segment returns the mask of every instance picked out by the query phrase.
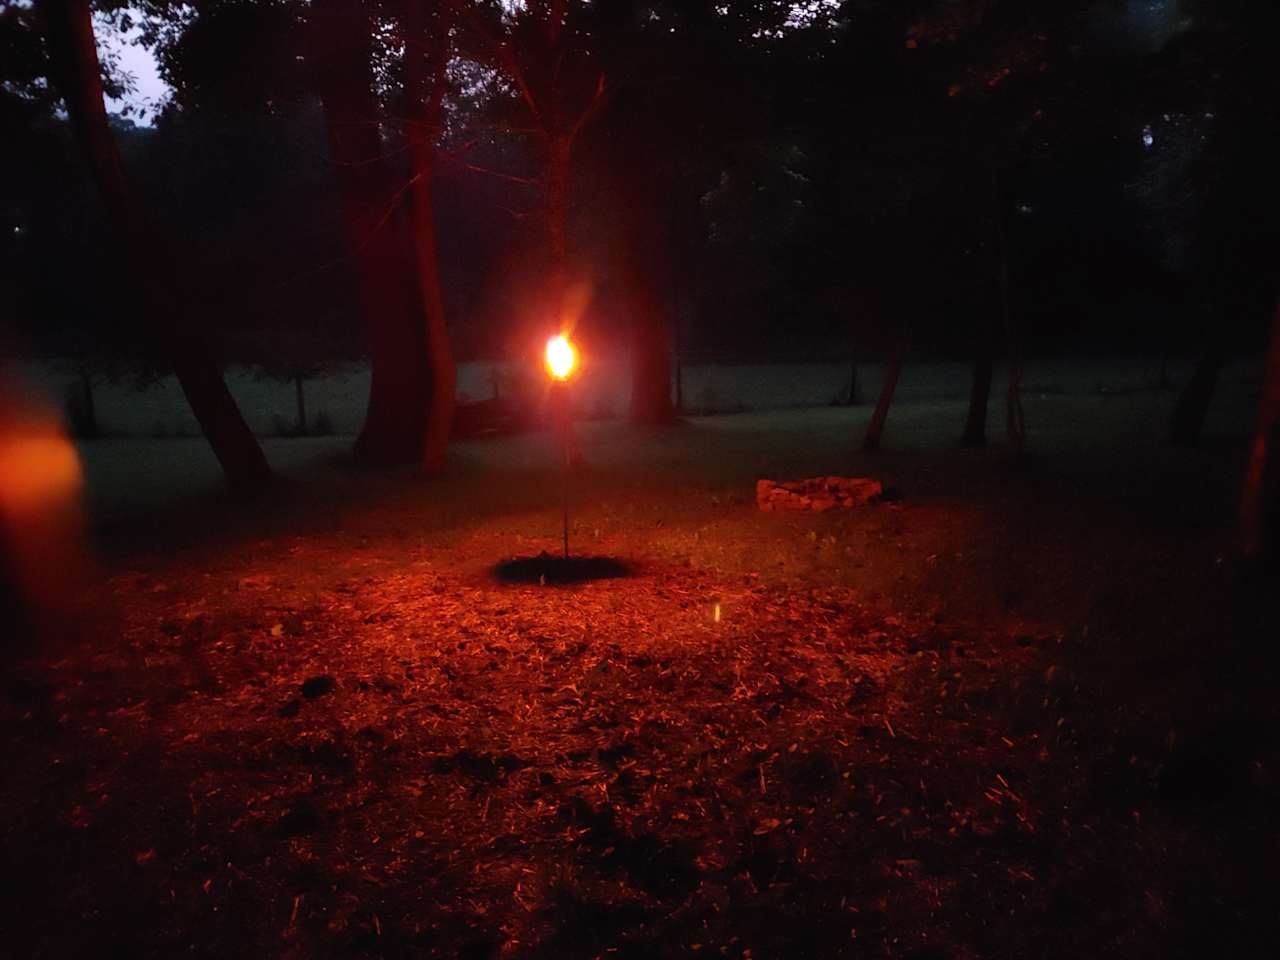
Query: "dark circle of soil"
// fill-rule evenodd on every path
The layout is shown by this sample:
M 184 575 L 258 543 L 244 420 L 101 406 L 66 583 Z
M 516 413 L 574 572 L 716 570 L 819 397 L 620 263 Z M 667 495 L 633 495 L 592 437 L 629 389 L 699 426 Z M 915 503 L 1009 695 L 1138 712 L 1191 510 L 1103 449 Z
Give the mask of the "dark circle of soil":
M 566 557 L 544 553 L 534 557 L 517 557 L 497 565 L 493 570 L 495 577 L 502 582 L 526 584 L 530 583 L 565 585 L 601 580 L 625 578 L 633 575 L 632 569 L 625 563 L 615 558 L 602 556 L 574 556 Z

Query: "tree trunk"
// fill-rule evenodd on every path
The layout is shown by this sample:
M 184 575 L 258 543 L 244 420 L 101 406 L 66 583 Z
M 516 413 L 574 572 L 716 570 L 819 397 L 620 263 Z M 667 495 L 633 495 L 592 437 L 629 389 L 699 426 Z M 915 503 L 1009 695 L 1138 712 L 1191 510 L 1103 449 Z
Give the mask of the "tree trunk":
M 80 146 L 107 209 L 108 220 L 120 235 L 122 259 L 132 267 L 138 291 L 138 322 L 145 338 L 168 360 L 188 402 L 232 489 L 245 493 L 262 487 L 270 480 L 270 469 L 259 445 L 240 412 L 206 346 L 184 326 L 170 255 L 138 208 L 127 183 L 107 119 L 90 8 L 87 0 L 46 0 L 39 5 L 47 27 L 47 43 L 57 82 Z
M 674 355 L 675 369 L 675 405 L 674 409 L 677 414 L 683 414 L 685 410 L 684 397 L 684 370 L 682 357 L 678 350 Z
M 860 386 L 856 354 L 850 359 L 849 391 L 845 406 L 855 406 L 859 404 L 860 400 Z
M 551 132 L 549 136 L 543 202 L 543 214 L 546 230 L 548 265 L 544 291 L 546 332 L 548 336 L 559 334 L 571 336 L 577 318 L 566 316 L 567 298 L 570 285 L 568 255 L 568 195 L 572 140 L 567 135 Z
M 308 434 L 308 428 L 305 404 L 304 387 L 303 378 L 300 376 L 295 376 L 295 389 L 297 413 L 297 419 L 298 431 L 300 435 L 305 436 Z
M 669 341 L 662 313 L 654 299 L 639 291 L 632 342 L 632 391 L 630 405 L 630 418 L 633 423 L 652 425 L 668 424 L 675 419 L 671 395 L 671 371 Z
M 632 423 L 650 425 L 668 424 L 676 420 L 672 397 L 671 342 L 664 292 L 669 278 L 669 245 L 659 220 L 662 204 L 660 192 L 652 174 L 645 172 L 642 165 L 640 180 L 645 186 L 638 190 L 631 203 L 627 263 L 629 275 L 629 293 L 633 311 L 632 348 L 632 389 L 629 414 Z
M 983 447 L 986 443 L 986 425 L 993 369 L 993 332 L 990 314 L 984 311 L 975 334 L 975 351 L 973 361 L 971 387 L 967 419 L 961 443 L 967 447 Z
M 974 359 L 967 419 L 962 439 L 962 445 L 968 447 L 983 447 L 986 443 L 986 435 L 985 431 L 993 369 L 992 359 L 989 351 Z
M 450 342 L 441 291 L 434 209 L 435 138 L 438 130 L 448 54 L 448 26 L 441 22 L 425 23 L 423 3 L 409 3 L 406 30 L 409 40 L 404 54 L 406 85 L 418 113 L 418 122 L 410 127 L 408 136 L 413 175 L 412 201 L 414 246 L 420 295 L 425 315 L 425 345 L 430 384 L 422 451 L 422 468 L 429 474 L 439 473 L 445 465 L 456 397 L 456 369 Z
M 567 229 L 570 169 L 572 140 L 566 133 L 556 133 L 551 136 L 548 151 L 546 187 L 546 212 L 552 256 L 555 267 L 562 270 L 567 264 Z M 556 303 L 557 310 L 561 304 Z
M 1201 438 L 1208 411 L 1224 359 L 1223 351 L 1219 344 L 1214 344 L 1199 358 L 1192 376 L 1178 396 L 1170 423 L 1170 442 L 1184 446 L 1195 446 Z
M 438 473 L 445 467 L 448 440 L 453 420 L 456 396 L 456 370 L 444 310 L 437 254 L 431 167 L 435 157 L 426 155 L 434 152 L 434 145 L 412 149 L 417 180 L 413 189 L 414 232 L 418 279 L 425 315 L 426 360 L 430 376 L 430 391 L 423 442 L 422 467 L 429 475 Z
M 395 207 L 397 201 L 383 157 L 384 150 L 377 121 L 380 109 L 373 89 L 371 26 L 367 6 L 359 0 L 314 0 L 310 12 L 316 83 L 323 105 L 343 216 L 347 226 L 357 289 L 365 316 L 371 361 L 371 387 L 365 422 L 356 444 L 356 456 L 371 463 L 389 465 L 419 463 L 426 434 L 429 373 L 425 357 L 427 346 L 421 304 L 407 252 L 411 249 L 406 220 Z
M 568 254 L 568 222 L 569 184 L 573 139 L 570 135 L 554 129 L 554 115 L 545 119 L 553 125 L 549 135 L 544 204 L 550 259 L 550 270 L 546 287 L 547 334 L 572 337 L 578 319 L 579 307 L 571 302 Z M 568 466 L 576 467 L 582 465 L 583 459 L 572 414 L 571 400 L 567 385 L 552 383 L 552 403 L 554 424 Z
M 1025 443 L 1025 423 L 1021 395 L 1023 364 L 1021 339 L 1011 303 L 1010 257 L 1007 220 L 1008 200 L 1002 189 L 997 174 L 992 174 L 994 206 L 996 266 L 1000 305 L 1007 345 L 1009 369 L 1006 403 L 1006 425 L 1009 442 L 1016 455 L 1022 453 Z
M 1240 508 L 1240 524 L 1243 553 L 1249 557 L 1272 555 L 1280 545 L 1280 301 L 1278 301 L 1272 327 L 1258 420 L 1245 479 Z
M 100 435 L 100 426 L 97 419 L 95 397 L 93 389 L 92 378 L 87 368 L 81 364 L 79 371 L 84 425 L 83 429 L 83 436 L 94 439 Z
M 905 359 L 905 341 L 898 346 L 887 370 L 875 409 L 866 429 L 861 448 L 864 452 L 874 452 L 879 450 L 886 420 Z

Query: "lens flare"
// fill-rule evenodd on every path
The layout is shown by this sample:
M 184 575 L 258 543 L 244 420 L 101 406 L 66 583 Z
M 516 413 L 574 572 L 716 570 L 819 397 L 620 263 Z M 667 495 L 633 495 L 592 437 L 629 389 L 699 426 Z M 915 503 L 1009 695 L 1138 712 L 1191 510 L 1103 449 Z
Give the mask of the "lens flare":
M 576 366 L 577 354 L 575 349 L 565 336 L 557 335 L 548 341 L 545 353 L 545 362 L 548 373 L 555 380 L 563 381 L 568 379 Z
M 84 542 L 81 498 L 84 479 L 79 456 L 50 404 L 0 364 L 0 599 L 7 614 L 17 614 L 19 635 L 59 629 L 68 608 L 68 598 L 80 591 L 89 564 Z M 0 630 L 0 654 L 13 634 L 10 615 Z

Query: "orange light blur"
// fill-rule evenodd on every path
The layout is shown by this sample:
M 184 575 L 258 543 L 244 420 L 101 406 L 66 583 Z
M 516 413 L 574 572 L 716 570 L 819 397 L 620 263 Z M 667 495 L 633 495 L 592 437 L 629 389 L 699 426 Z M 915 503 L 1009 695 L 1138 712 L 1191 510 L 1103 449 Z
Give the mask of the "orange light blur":
M 83 538 L 82 506 L 83 470 L 75 447 L 67 437 L 52 408 L 36 392 L 8 378 L 8 371 L 0 368 L 0 566 L 4 567 L 5 588 L 12 586 L 30 627 L 53 628 L 66 610 L 68 597 L 75 595 L 88 572 L 89 561 Z M 10 625 L 6 622 L 1 632 L 7 633 Z
M 17 515 L 54 507 L 75 499 L 80 492 L 82 478 L 79 459 L 73 445 L 61 435 L 50 433 L 45 435 L 0 437 L 0 512 Z
M 563 335 L 557 335 L 547 342 L 545 354 L 545 365 L 549 376 L 558 381 L 566 381 L 572 374 L 577 364 L 577 351 L 567 338 Z

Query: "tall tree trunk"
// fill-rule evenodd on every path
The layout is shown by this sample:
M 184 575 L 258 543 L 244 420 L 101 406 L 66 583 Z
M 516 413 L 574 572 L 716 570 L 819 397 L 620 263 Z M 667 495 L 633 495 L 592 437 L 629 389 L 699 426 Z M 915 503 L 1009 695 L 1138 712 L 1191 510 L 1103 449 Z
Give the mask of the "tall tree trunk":
M 412 199 L 414 244 L 419 289 L 425 316 L 426 361 L 431 379 L 422 450 L 422 469 L 432 475 L 444 469 L 456 398 L 456 368 L 449 338 L 441 290 L 434 209 L 435 138 L 438 131 L 448 55 L 448 24 L 439 16 L 434 23 L 427 23 L 423 2 L 409 2 L 405 27 L 408 38 L 404 55 L 406 84 L 418 112 L 417 123 L 411 126 L 408 136 L 413 175 Z
M 1209 408 L 1224 359 L 1224 354 L 1221 344 L 1215 342 L 1199 358 L 1192 376 L 1177 398 L 1170 422 L 1170 441 L 1178 445 L 1193 446 L 1199 443 Z
M 414 237 L 419 285 L 425 316 L 426 361 L 429 369 L 430 389 L 423 442 L 422 465 L 425 471 L 432 474 L 440 472 L 445 464 L 456 399 L 456 369 L 445 316 L 438 263 L 436 230 L 434 220 L 433 184 L 434 144 L 419 144 L 411 147 L 416 180 L 413 189 Z M 411 144 L 420 139 L 417 135 L 411 135 Z
M 545 202 L 551 252 L 554 268 L 558 271 L 563 271 L 567 265 L 568 246 L 567 229 L 572 138 L 564 133 L 556 132 L 551 135 L 548 147 L 548 155 Z M 557 310 L 561 304 L 555 303 Z
M 573 137 L 555 128 L 555 112 L 553 108 L 545 120 L 549 125 L 544 204 L 551 266 L 545 292 L 549 324 L 548 333 L 572 336 L 583 304 L 572 302 L 568 254 L 568 224 L 569 190 Z M 566 464 L 575 467 L 582 465 L 583 459 L 574 423 L 571 399 L 567 386 L 553 384 L 551 398 L 554 428 L 559 436 Z
M 684 369 L 683 360 L 678 348 L 674 356 L 675 369 L 674 373 L 675 381 L 675 405 L 674 409 L 677 414 L 683 414 L 685 410 L 684 393 Z
M 676 420 L 672 397 L 671 343 L 660 279 L 666 267 L 664 259 L 666 249 L 654 218 L 656 214 L 653 204 L 645 203 L 636 212 L 630 234 L 631 250 L 628 260 L 631 277 L 629 293 L 632 306 L 632 352 L 631 361 L 632 383 L 629 417 L 633 423 L 648 425 L 668 424 Z
M 990 390 L 993 373 L 992 357 L 988 354 L 974 359 L 967 419 L 961 445 L 968 447 L 981 447 L 986 445 L 986 434 L 985 430 L 988 411 Z
M 861 449 L 865 452 L 874 452 L 879 450 L 886 420 L 905 359 L 906 344 L 903 340 L 898 346 L 888 367 L 873 414 L 864 434 Z
M 1025 423 L 1021 395 L 1023 364 L 1021 338 L 1011 302 L 1010 255 L 1008 237 L 1008 199 L 1002 188 L 997 174 L 992 174 L 995 232 L 995 249 L 998 291 L 1008 353 L 1009 372 L 1006 399 L 1006 424 L 1009 443 L 1016 454 L 1021 454 L 1025 444 Z
M 207 348 L 182 322 L 181 300 L 173 276 L 175 272 L 165 245 L 159 242 L 152 227 L 140 211 L 129 188 L 106 115 L 90 7 L 87 0 L 41 0 L 40 9 L 46 23 L 48 48 L 59 87 L 78 141 L 105 204 L 109 221 L 120 236 L 122 259 L 134 269 L 140 310 L 136 311 L 142 334 L 169 363 L 232 489 L 247 492 L 263 487 L 270 479 L 270 470 L 260 447 L 227 388 L 220 369 Z
M 297 413 L 297 419 L 298 431 L 300 435 L 305 436 L 308 434 L 308 428 L 305 401 L 303 377 L 299 375 L 295 377 L 295 393 Z
M 316 84 L 323 104 L 343 216 L 347 226 L 357 289 L 364 310 L 371 360 L 371 386 L 365 422 L 356 444 L 356 456 L 369 462 L 388 465 L 419 463 L 426 433 L 427 401 L 430 389 L 422 308 L 407 251 L 411 249 L 406 220 L 395 207 L 396 197 L 383 155 L 377 98 L 373 90 L 371 23 L 364 0 L 313 0 L 310 13 Z
M 544 214 L 548 245 L 549 265 L 545 291 L 548 326 L 548 333 L 572 334 L 572 328 L 578 318 L 570 315 L 568 300 L 570 286 L 568 252 L 568 225 L 569 181 L 573 139 L 564 134 L 553 132 L 549 135 L 544 198 Z
M 1271 334 L 1258 419 L 1240 505 L 1240 520 L 1242 547 L 1246 556 L 1253 557 L 1274 553 L 1280 546 L 1280 302 L 1278 300 Z
M 79 369 L 80 378 L 81 398 L 84 425 L 82 435 L 89 438 L 97 438 L 100 434 L 100 426 L 97 419 L 95 397 L 93 387 L 92 378 L 87 368 L 82 364 Z
M 860 386 L 856 352 L 854 353 L 850 360 L 849 390 L 845 405 L 848 406 L 857 406 L 860 402 Z
M 992 333 L 990 315 L 984 311 L 976 337 L 967 420 L 961 442 L 965 447 L 983 447 L 986 442 L 986 425 L 993 369 L 992 346 Z
M 635 423 L 651 425 L 670 423 L 675 418 L 671 395 L 671 370 L 669 340 L 662 310 L 655 298 L 639 290 L 635 306 L 632 346 L 632 391 L 630 403 L 630 420 Z
M 630 275 L 629 292 L 633 310 L 632 349 L 632 389 L 629 414 L 631 422 L 648 425 L 673 423 L 675 414 L 672 398 L 671 344 L 664 288 L 668 273 L 668 244 L 659 221 L 661 205 L 653 174 L 642 169 L 639 181 L 647 184 L 632 201 L 629 237 L 628 268 Z

